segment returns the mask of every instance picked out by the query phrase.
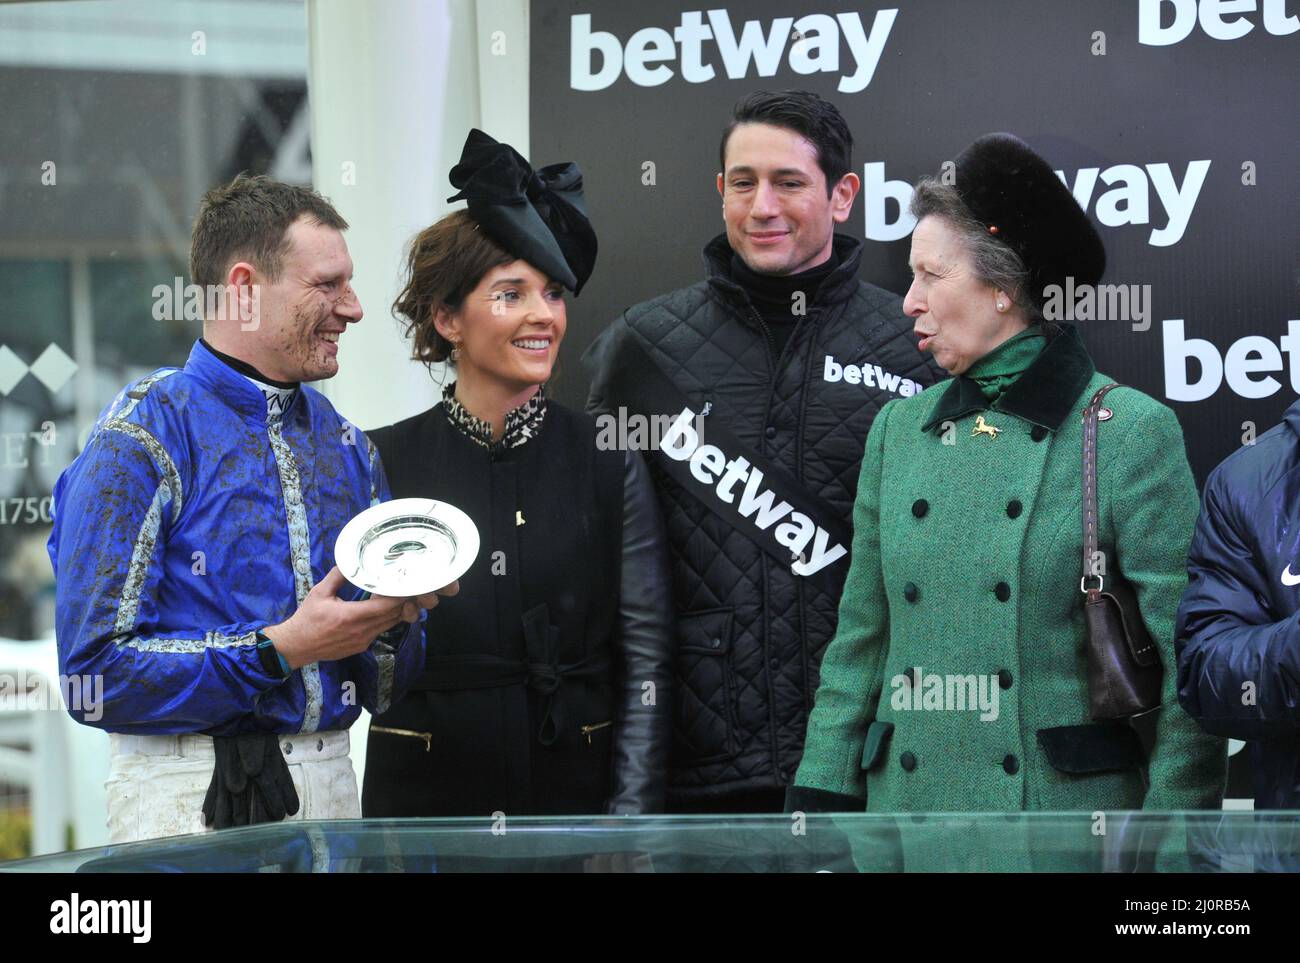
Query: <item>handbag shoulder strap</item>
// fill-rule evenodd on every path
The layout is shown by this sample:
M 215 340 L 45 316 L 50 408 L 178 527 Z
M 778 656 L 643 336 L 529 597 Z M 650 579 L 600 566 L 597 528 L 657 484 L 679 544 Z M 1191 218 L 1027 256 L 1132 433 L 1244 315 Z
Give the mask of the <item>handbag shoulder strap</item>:
M 1105 395 L 1113 388 L 1120 387 L 1119 383 L 1110 383 L 1101 387 L 1092 397 L 1083 413 L 1082 484 L 1082 506 L 1083 542 L 1081 591 L 1087 592 L 1086 584 L 1089 578 L 1097 578 L 1096 590 L 1101 591 L 1103 580 L 1099 572 L 1094 570 L 1093 561 L 1098 548 L 1098 493 L 1096 449 L 1099 414 Z

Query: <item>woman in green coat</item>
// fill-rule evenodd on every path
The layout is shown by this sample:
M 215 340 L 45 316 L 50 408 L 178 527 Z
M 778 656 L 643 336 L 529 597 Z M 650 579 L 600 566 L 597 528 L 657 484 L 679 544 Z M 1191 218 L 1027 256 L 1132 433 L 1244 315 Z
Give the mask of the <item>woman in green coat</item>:
M 1097 372 L 1076 329 L 1042 319 L 1053 285 L 1097 285 L 1106 260 L 1099 236 L 1050 166 L 1016 138 L 1001 134 L 982 137 L 958 158 L 955 186 L 923 179 L 913 198 L 912 283 L 905 302 L 920 342 L 954 378 L 916 396 L 887 403 L 869 431 L 855 504 L 852 565 L 840 606 L 838 629 L 826 652 L 790 808 L 873 811 L 1175 810 L 1219 807 L 1227 768 L 1224 742 L 1205 735 L 1177 705 L 1172 639 L 1175 614 L 1186 581 L 1185 560 L 1199 502 L 1173 411 L 1139 391 L 1121 386 L 1107 393 L 1098 434 L 1100 533 L 1107 559 L 1131 584 L 1164 666 L 1163 702 L 1149 759 L 1129 726 L 1090 719 L 1081 574 L 1081 412 L 1108 377 Z

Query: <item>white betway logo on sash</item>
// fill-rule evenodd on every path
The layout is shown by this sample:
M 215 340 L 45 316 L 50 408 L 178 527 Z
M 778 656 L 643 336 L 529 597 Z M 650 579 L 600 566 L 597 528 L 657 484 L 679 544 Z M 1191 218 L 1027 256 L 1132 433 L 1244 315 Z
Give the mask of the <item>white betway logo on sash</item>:
M 730 506 L 756 529 L 789 551 L 793 561 L 791 568 L 797 575 L 806 576 L 814 574 L 848 554 L 847 548 L 840 544 L 830 544 L 830 534 L 805 514 L 794 510 L 788 501 L 778 500 L 778 494 L 764 484 L 765 474 L 743 457 L 731 458 L 716 445 L 701 445 L 698 433 L 692 424 L 697 413 L 687 406 L 675 419 L 660 441 L 659 452 L 676 461 L 689 463 L 690 474 L 704 488 L 699 497 L 712 498 Z M 737 503 L 736 486 L 743 482 L 744 486 Z

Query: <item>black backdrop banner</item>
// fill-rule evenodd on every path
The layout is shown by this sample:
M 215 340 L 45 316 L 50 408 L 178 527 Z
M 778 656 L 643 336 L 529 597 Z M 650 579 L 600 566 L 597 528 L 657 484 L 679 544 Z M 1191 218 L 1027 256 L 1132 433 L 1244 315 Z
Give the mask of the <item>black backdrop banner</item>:
M 1108 251 L 1108 271 L 1097 293 L 1060 292 L 1060 318 L 1077 321 L 1100 370 L 1171 405 L 1183 425 L 1190 461 L 1200 484 L 1217 462 L 1273 425 L 1300 392 L 1299 230 L 1300 0 L 896 0 L 892 2 L 749 0 L 710 7 L 693 3 L 532 0 L 530 50 L 531 159 L 538 165 L 574 159 L 584 171 L 587 201 L 601 244 L 596 270 L 581 298 L 570 302 L 568 334 L 554 392 L 564 404 L 582 406 L 588 381 L 577 358 L 601 329 L 634 303 L 702 279 L 701 247 L 724 228 L 715 182 L 719 138 L 736 100 L 753 90 L 809 89 L 838 105 L 855 136 L 853 168 L 864 184 L 851 216 L 838 230 L 867 240 L 862 277 L 901 294 L 909 286 L 910 186 L 925 174 L 943 175 L 943 165 L 982 132 L 1012 131 L 1049 159 L 1098 226 Z

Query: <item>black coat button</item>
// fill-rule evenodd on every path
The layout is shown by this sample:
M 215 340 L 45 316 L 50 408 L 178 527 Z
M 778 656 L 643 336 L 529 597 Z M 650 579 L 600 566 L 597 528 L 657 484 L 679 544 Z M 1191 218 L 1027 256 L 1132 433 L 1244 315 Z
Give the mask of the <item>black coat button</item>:
M 778 657 L 774 657 L 769 660 L 769 665 L 772 670 L 779 670 L 781 667 L 781 661 Z
M 904 770 L 910 772 L 915 769 L 917 762 L 916 758 L 913 753 L 909 751 L 905 751 L 900 756 L 900 764 Z
M 1042 426 L 1036 425 L 1031 430 L 1031 439 L 1035 442 L 1041 442 L 1048 434 L 1048 430 Z
M 768 439 L 772 439 L 776 437 L 777 429 L 773 426 L 768 426 L 765 430 L 765 434 Z
M 1009 600 L 1011 593 L 1010 586 L 1004 582 L 999 582 L 995 587 L 994 592 L 999 601 L 1005 602 Z
M 928 502 L 924 499 L 917 499 L 912 506 L 912 513 L 917 519 L 924 517 L 928 511 Z
M 1003 758 L 1002 765 L 1005 772 L 1010 775 L 1016 774 L 1021 766 L 1017 758 L 1014 754 L 1008 754 Z
M 1013 684 L 1013 675 L 1008 669 L 1002 669 L 997 672 L 1000 688 L 1004 690 L 1010 689 Z
M 911 603 L 915 603 L 919 596 L 919 590 L 914 583 L 907 582 L 904 587 L 903 592 L 905 599 Z
M 1013 499 L 1008 503 L 1006 511 L 1008 516 L 1013 519 L 1018 518 L 1021 514 L 1023 510 L 1023 504 L 1017 499 Z

